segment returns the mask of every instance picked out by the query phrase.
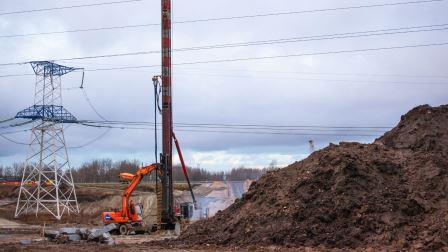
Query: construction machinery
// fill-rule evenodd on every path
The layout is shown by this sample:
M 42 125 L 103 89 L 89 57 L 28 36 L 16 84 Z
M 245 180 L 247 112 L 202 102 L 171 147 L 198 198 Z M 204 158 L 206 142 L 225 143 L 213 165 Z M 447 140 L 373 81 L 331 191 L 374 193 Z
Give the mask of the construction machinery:
M 165 162 L 155 163 L 138 169 L 135 174 L 127 173 L 120 173 L 119 177 L 122 182 L 128 183 L 122 196 L 121 209 L 115 209 L 111 211 L 103 212 L 101 216 L 103 223 L 107 225 L 112 223 L 117 224 L 117 229 L 112 231 L 112 233 L 118 233 L 122 235 L 127 235 L 133 232 L 138 233 L 142 233 L 146 231 L 161 229 L 170 230 L 175 228 L 175 225 L 184 219 L 188 219 L 192 217 L 193 210 L 193 206 L 196 207 L 196 202 L 179 143 L 173 131 L 172 136 L 178 153 L 184 175 L 188 184 L 193 202 L 185 202 L 179 205 L 179 214 L 174 214 L 174 208 L 165 208 L 170 205 L 164 205 L 163 202 L 167 203 L 167 198 L 164 196 L 162 188 L 166 185 L 167 179 L 163 179 L 166 175 L 166 168 L 164 169 Z M 157 214 L 157 223 L 148 227 L 143 226 L 143 204 L 139 203 L 134 203 L 131 199 L 133 193 L 144 177 L 154 171 L 156 175 Z M 170 199 L 173 199 L 172 188 L 171 189 Z M 163 160 L 163 153 L 160 158 Z
M 164 219 L 162 214 L 163 212 L 167 213 L 170 209 L 163 209 L 164 205 L 159 203 L 166 201 L 163 194 L 159 193 L 161 191 L 158 185 L 159 180 L 161 180 L 161 188 L 166 180 L 161 179 L 165 171 L 163 168 L 163 163 L 155 163 L 138 169 L 135 174 L 127 173 L 120 173 L 119 177 L 122 182 L 128 183 L 122 196 L 121 209 L 115 209 L 111 211 L 103 212 L 101 216 L 103 223 L 107 225 L 112 223 L 117 224 L 117 228 L 111 232 L 126 235 L 133 233 L 141 233 L 152 230 L 161 229 L 174 229 L 176 223 L 180 222 L 183 219 L 188 219 L 192 217 L 193 207 L 196 203 L 194 195 L 189 179 L 186 167 L 180 147 L 174 133 L 171 133 L 175 142 L 182 168 L 192 197 L 193 203 L 185 202 L 180 205 L 178 214 L 172 212 L 172 218 Z M 139 203 L 134 203 L 131 199 L 133 193 L 144 177 L 154 171 L 156 175 L 156 192 L 158 200 L 157 209 L 158 220 L 156 224 L 146 228 L 143 224 L 143 218 L 142 214 L 143 210 L 143 204 Z
M 109 224 L 114 223 L 118 225 L 119 234 L 124 235 L 129 234 L 134 231 L 137 233 L 146 231 L 142 223 L 143 220 L 142 215 L 143 205 L 140 203 L 135 203 L 131 201 L 132 194 L 145 175 L 146 175 L 157 169 L 157 164 L 153 164 L 148 166 L 143 167 L 138 170 L 135 175 L 128 173 L 121 173 L 119 178 L 123 181 L 128 181 L 129 183 L 125 190 L 122 198 L 121 209 L 116 211 L 104 212 L 102 214 L 102 219 L 104 224 Z
M 178 214 L 173 214 L 175 217 L 172 223 L 170 223 L 173 227 L 169 226 L 165 223 L 161 222 L 161 209 L 158 209 L 159 214 L 158 223 L 157 223 L 146 228 L 143 224 L 143 218 L 142 214 L 143 210 L 143 203 L 134 203 L 131 199 L 133 193 L 144 177 L 154 171 L 158 175 L 162 172 L 160 164 L 155 163 L 138 169 L 135 174 L 127 173 L 120 173 L 119 177 L 122 182 L 127 182 L 128 184 L 123 193 L 121 205 L 121 209 L 115 209 L 111 211 L 103 212 L 101 216 L 104 224 L 107 225 L 112 223 L 117 224 L 117 228 L 111 232 L 123 235 L 127 235 L 133 232 L 138 233 L 145 233 L 143 232 L 159 229 L 174 229 L 174 224 L 184 219 L 188 219 L 192 217 L 193 208 L 193 204 L 187 202 L 180 205 Z M 194 196 L 184 164 L 183 158 L 181 158 L 185 174 L 194 203 L 195 201 Z
M 182 154 L 179 143 L 173 131 L 172 100 L 171 49 L 171 0 L 161 0 L 161 48 L 162 53 L 161 62 L 162 69 L 161 74 L 153 77 L 155 103 L 154 104 L 155 128 L 154 132 L 155 136 L 155 164 L 139 169 L 135 175 L 131 174 L 120 174 L 120 178 L 130 182 L 123 195 L 121 211 L 104 212 L 102 216 L 104 224 L 113 223 L 119 224 L 119 229 L 121 234 L 126 234 L 142 226 L 142 219 L 141 215 L 142 205 L 132 203 L 130 200 L 132 193 L 145 175 L 152 171 L 156 171 L 157 219 L 157 229 L 172 230 L 179 221 L 179 215 L 175 215 L 174 206 L 172 164 L 173 142 L 174 141 L 185 178 L 188 183 L 194 206 L 196 206 L 196 202 L 188 176 L 186 166 Z M 157 150 L 157 108 L 162 116 L 162 152 L 158 158 Z M 190 216 L 193 210 L 187 205 L 183 204 L 180 207 L 185 214 Z M 161 94 L 161 107 L 159 104 L 159 94 Z

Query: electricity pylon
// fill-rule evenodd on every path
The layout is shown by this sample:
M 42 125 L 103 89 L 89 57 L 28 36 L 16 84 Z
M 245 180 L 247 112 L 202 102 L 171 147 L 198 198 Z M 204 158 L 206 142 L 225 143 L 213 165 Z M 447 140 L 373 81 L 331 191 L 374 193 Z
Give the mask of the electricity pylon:
M 62 106 L 61 76 L 79 69 L 60 65 L 49 61 L 30 62 L 36 76 L 34 105 L 17 113 L 16 118 L 33 119 L 33 125 L 30 144 L 25 166 L 23 171 L 21 184 L 15 212 L 15 217 L 25 214 L 35 213 L 37 218 L 39 212 L 47 212 L 59 220 L 64 214 L 79 213 L 79 209 L 64 136 L 64 123 L 76 123 L 77 119 Z

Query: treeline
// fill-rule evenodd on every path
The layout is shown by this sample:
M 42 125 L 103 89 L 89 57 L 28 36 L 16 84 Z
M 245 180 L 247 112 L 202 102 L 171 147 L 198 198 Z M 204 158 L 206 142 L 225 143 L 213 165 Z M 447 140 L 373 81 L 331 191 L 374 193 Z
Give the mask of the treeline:
M 78 167 L 72 169 L 73 178 L 76 183 L 96 183 L 119 182 L 119 173 L 134 173 L 143 165 L 137 160 L 126 160 L 115 162 L 109 159 L 100 159 L 87 162 Z M 222 171 L 218 172 L 209 171 L 202 168 L 195 168 L 187 167 L 188 174 L 191 181 L 207 181 L 222 180 L 239 181 L 249 179 L 256 180 L 264 174 L 268 170 L 275 167 L 270 166 L 264 169 L 258 169 L 241 167 L 232 169 L 231 171 L 225 172 Z M 10 166 L 0 166 L 0 177 L 10 180 L 20 180 L 21 178 L 24 165 L 23 163 L 15 163 Z M 185 181 L 185 177 L 180 166 L 173 166 L 173 179 L 180 182 Z M 145 177 L 146 181 L 154 180 L 154 175 Z
M 235 168 L 228 172 L 212 172 L 204 169 L 196 168 L 191 168 L 187 167 L 188 175 L 191 181 L 211 181 L 220 180 L 239 181 L 249 179 L 256 180 L 262 176 L 266 171 L 266 169 L 262 169 L 246 168 L 242 167 L 238 168 Z M 186 180 L 181 167 L 179 166 L 173 166 L 173 177 L 174 181 L 184 181 Z
M 129 173 L 135 173 L 141 165 L 137 160 L 132 161 L 126 160 L 118 162 L 114 162 L 109 159 L 101 159 L 99 160 L 95 160 L 83 164 L 79 167 L 72 170 L 73 179 L 75 183 L 94 183 L 115 182 L 119 182 L 119 174 L 124 172 Z
M 16 181 L 20 181 L 22 176 L 23 167 L 25 166 L 24 163 L 13 163 L 12 165 L 8 166 L 4 166 L 0 165 L 0 177 L 3 178 L 10 180 Z
M 119 182 L 119 174 L 124 172 L 129 173 L 135 173 L 142 165 L 139 161 L 135 160 L 134 161 L 126 160 L 118 162 L 114 162 L 108 159 L 101 160 L 95 160 L 84 164 L 72 171 L 75 182 L 82 183 L 94 183 Z M 246 168 L 242 167 L 233 169 L 228 172 L 215 172 L 200 168 L 195 168 L 187 167 L 188 175 L 191 181 L 203 181 L 226 180 L 238 181 L 247 179 L 256 180 L 264 174 L 267 169 L 260 169 Z M 173 168 L 173 180 L 180 182 L 186 181 L 182 168 L 175 165 Z M 145 177 L 145 181 L 153 180 L 155 175 L 150 176 Z

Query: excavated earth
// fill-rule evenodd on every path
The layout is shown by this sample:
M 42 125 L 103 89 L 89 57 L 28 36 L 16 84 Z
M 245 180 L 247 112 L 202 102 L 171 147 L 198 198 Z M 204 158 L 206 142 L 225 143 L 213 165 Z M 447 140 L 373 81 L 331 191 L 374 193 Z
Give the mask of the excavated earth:
M 80 211 L 80 215 L 64 215 L 59 222 L 51 215 L 47 213 L 40 213 L 37 219 L 34 213 L 24 214 L 18 219 L 14 219 L 15 207 L 15 201 L 18 197 L 19 187 L 17 186 L 0 185 L 0 199 L 5 199 L 10 202 L 0 207 L 0 218 L 18 222 L 22 224 L 41 225 L 79 225 L 96 226 L 102 224 L 100 216 L 103 211 L 111 210 L 113 208 L 120 205 L 123 185 L 115 184 L 109 186 L 100 184 L 96 185 L 78 185 L 76 190 Z M 155 194 L 146 188 L 146 184 L 138 188 L 134 197 L 136 201 L 141 202 L 146 206 L 143 210 L 144 218 L 148 223 L 155 222 L 155 218 L 152 216 L 155 208 Z
M 426 105 L 415 108 L 402 117 L 399 125 L 371 144 L 348 143 L 332 144 L 326 148 L 316 152 L 306 159 L 279 170 L 269 172 L 251 185 L 249 191 L 226 210 L 218 212 L 214 217 L 193 224 L 176 240 L 167 242 L 173 246 L 195 246 L 208 244 L 218 246 L 254 246 L 318 247 L 343 249 L 376 248 L 412 249 L 437 250 L 448 246 L 448 105 L 432 107 Z

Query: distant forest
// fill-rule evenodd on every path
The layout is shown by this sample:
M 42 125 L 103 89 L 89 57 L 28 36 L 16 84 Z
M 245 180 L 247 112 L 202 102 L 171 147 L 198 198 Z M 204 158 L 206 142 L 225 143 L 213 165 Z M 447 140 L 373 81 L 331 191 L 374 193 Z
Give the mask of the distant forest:
M 142 165 L 139 161 L 126 160 L 115 162 L 109 159 L 100 159 L 87 162 L 78 167 L 73 168 L 72 172 L 75 183 L 94 183 L 115 182 L 119 182 L 119 174 L 124 172 L 131 173 L 135 173 Z M 195 168 L 187 167 L 188 174 L 191 181 L 205 181 L 224 180 L 239 181 L 248 179 L 255 180 L 259 178 L 268 170 L 277 168 L 274 161 L 267 167 L 262 169 L 239 167 L 226 172 L 214 172 L 201 168 Z M 0 177 L 10 180 L 20 180 L 22 175 L 23 163 L 15 163 L 10 166 L 0 166 Z M 186 180 L 180 166 L 173 166 L 173 180 L 181 182 Z M 152 176 L 147 176 L 144 181 L 149 181 L 155 178 Z

